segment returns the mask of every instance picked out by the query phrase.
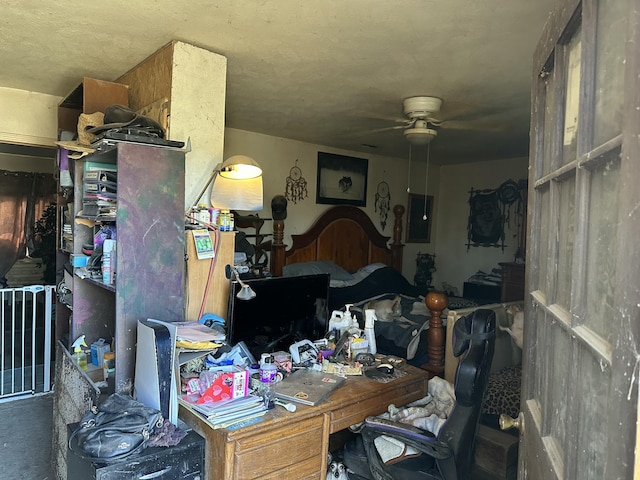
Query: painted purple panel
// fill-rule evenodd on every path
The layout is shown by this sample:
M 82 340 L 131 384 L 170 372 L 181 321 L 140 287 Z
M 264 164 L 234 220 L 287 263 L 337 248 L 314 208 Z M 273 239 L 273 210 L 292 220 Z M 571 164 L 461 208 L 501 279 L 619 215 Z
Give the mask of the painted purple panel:
M 141 319 L 152 318 L 168 321 L 182 320 L 184 315 L 184 222 L 183 218 L 184 190 L 184 153 L 160 147 L 129 144 L 118 144 L 117 280 L 116 300 L 117 330 L 116 344 L 120 343 L 119 351 L 125 354 L 124 363 L 118 361 L 118 365 L 126 365 L 127 372 L 117 372 L 117 383 L 133 377 L 135 359 L 135 345 L 137 322 Z

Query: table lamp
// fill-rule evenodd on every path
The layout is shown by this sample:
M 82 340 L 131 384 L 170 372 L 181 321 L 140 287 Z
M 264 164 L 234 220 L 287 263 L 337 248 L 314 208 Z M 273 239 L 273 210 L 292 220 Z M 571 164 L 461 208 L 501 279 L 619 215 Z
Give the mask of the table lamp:
M 249 285 L 245 283 L 241 280 L 240 275 L 236 267 L 230 265 L 226 265 L 226 274 L 227 278 L 231 278 L 232 274 L 240 285 L 241 289 L 236 295 L 237 298 L 241 300 L 250 300 L 256 297 L 256 293 Z
M 243 155 L 234 155 L 215 167 L 207 182 L 196 198 L 194 207 L 211 184 L 211 204 L 217 208 L 233 210 L 251 211 L 262 210 L 263 204 L 262 170 L 258 163 L 250 157 Z

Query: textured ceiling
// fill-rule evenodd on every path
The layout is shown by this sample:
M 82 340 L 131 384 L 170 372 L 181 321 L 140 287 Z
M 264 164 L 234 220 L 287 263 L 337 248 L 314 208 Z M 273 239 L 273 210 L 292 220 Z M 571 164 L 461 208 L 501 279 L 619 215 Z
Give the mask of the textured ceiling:
M 528 155 L 531 66 L 533 51 L 556 0 L 397 0 L 247 1 L 176 0 L 87 2 L 60 0 L 51 3 L 32 0 L 2 0 L 0 23 L 0 86 L 65 96 L 86 76 L 108 80 L 117 78 L 174 38 L 224 55 L 228 61 L 226 119 L 228 127 L 356 151 L 406 159 L 409 149 L 400 129 L 366 133 L 386 127 L 403 125 L 392 120 L 403 117 L 402 98 L 416 95 L 431 95 L 444 99 L 439 118 L 452 121 L 440 128 L 431 146 L 431 159 L 439 164 Z

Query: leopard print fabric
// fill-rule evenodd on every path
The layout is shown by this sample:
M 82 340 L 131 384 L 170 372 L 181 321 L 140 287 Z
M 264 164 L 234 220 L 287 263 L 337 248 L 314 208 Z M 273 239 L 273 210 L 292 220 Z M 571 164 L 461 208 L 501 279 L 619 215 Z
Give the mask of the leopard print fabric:
M 521 364 L 516 366 L 508 366 L 497 372 L 490 375 L 483 408 L 483 413 L 487 415 L 499 415 L 504 413 L 514 418 L 518 416 L 520 409 Z

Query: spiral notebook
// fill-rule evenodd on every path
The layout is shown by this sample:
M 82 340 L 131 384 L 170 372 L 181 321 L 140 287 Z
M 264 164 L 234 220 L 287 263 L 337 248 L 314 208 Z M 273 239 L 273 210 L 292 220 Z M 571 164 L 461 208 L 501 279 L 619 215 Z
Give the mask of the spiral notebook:
M 312 406 L 316 405 L 322 401 L 331 393 L 344 383 L 346 378 L 331 374 L 307 369 L 302 369 L 296 371 L 275 385 L 274 391 L 276 396 L 282 399 Z

